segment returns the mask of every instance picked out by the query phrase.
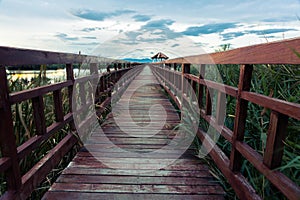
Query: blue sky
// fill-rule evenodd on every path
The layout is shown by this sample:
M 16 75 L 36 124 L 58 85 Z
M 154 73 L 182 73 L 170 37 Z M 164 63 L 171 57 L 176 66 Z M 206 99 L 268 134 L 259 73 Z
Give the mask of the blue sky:
M 264 1 L 258 0 L 233 0 L 229 1 L 213 0 L 187 0 L 183 1 L 169 0 L 160 1 L 154 0 L 150 1 L 142 0 L 88 0 L 84 1 L 74 0 L 32 0 L 28 1 L 22 0 L 0 0 L 0 46 L 7 46 L 48 50 L 54 51 L 78 53 L 80 51 L 84 54 L 92 54 L 115 58 L 142 58 L 149 57 L 159 51 L 163 51 L 171 57 L 199 54 L 207 52 L 214 52 L 223 44 L 230 44 L 234 48 L 284 39 L 298 37 L 300 36 L 300 0 L 268 0 Z

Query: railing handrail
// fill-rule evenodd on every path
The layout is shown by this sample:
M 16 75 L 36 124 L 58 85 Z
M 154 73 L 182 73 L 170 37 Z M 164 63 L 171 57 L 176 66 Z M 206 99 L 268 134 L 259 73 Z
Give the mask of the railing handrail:
M 10 66 L 19 65 L 36 65 L 59 64 L 82 63 L 84 62 L 89 63 L 129 63 L 125 61 L 107 58 L 96 56 L 84 55 L 72 53 L 57 52 L 41 50 L 36 50 L 20 48 L 16 48 L 10 47 L 0 46 L 0 65 Z
M 295 52 L 300 53 L 300 37 L 296 38 L 279 41 L 261 44 L 244 47 L 239 48 L 231 50 L 213 53 L 182 57 L 178 58 L 170 59 L 163 62 L 168 64 L 175 63 L 179 63 L 202 64 L 299 64 L 299 58 Z

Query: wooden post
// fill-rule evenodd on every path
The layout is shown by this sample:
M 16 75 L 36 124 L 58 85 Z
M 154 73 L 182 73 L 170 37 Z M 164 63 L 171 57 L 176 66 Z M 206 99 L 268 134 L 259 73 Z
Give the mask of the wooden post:
M 207 115 L 211 115 L 212 113 L 212 104 L 213 92 L 212 88 L 211 91 L 207 86 L 206 89 L 206 98 L 205 113 Z
M 109 74 L 110 72 L 110 65 L 108 64 L 106 69 Z
M 272 169 L 279 167 L 281 164 L 284 148 L 284 142 L 286 135 L 286 131 L 288 123 L 288 116 L 285 115 L 277 112 L 276 111 L 272 111 L 270 117 L 270 121 L 267 139 L 266 149 L 264 155 L 264 161 L 263 159 L 264 164 L 268 166 L 271 170 Z
M 63 106 L 62 104 L 63 100 L 62 99 L 62 95 L 61 90 L 57 90 L 53 92 L 54 107 L 55 117 L 56 121 L 59 122 L 63 122 L 64 120 Z
M 220 91 L 218 91 L 217 101 L 216 116 L 216 121 L 218 125 L 223 125 L 224 123 L 224 121 L 226 113 L 226 94 Z
M 122 69 L 122 65 L 124 65 L 122 63 L 118 63 L 118 69 Z
M 241 153 L 237 151 L 235 145 L 236 141 L 243 141 L 244 139 L 245 126 L 246 122 L 247 112 L 248 101 L 241 99 L 241 93 L 244 91 L 248 91 L 250 90 L 253 67 L 252 65 L 241 65 L 240 68 L 240 74 L 239 79 L 238 92 L 236 106 L 235 117 L 233 134 L 232 143 L 232 148 L 230 158 L 230 169 L 233 171 L 240 171 L 240 170 L 242 163 L 242 157 Z
M 4 66 L 0 65 L 0 104 L 1 102 L 0 111 L 0 142 L 2 157 L 8 157 L 11 162 L 11 167 L 5 172 L 7 183 L 7 191 L 19 191 L 22 186 L 20 169 L 18 160 L 17 153 L 16 139 L 14 133 L 13 126 L 13 122 L 10 102 L 9 101 L 9 89 L 7 81 L 6 70 Z
M 44 109 L 44 105 L 43 96 L 39 96 L 32 99 L 33 111 L 33 115 L 36 129 L 37 135 L 42 135 L 46 134 L 46 123 Z
M 68 88 L 68 92 L 69 112 L 72 113 L 72 102 L 73 92 L 73 88 L 75 80 L 74 76 L 73 65 L 71 64 L 66 64 L 66 68 L 67 80 L 72 81 L 72 86 L 71 84 Z M 74 122 L 74 120 L 72 120 L 69 124 L 72 131 L 75 131 L 76 129 Z
M 188 85 L 185 80 L 184 74 L 189 74 L 190 72 L 190 66 L 192 65 L 185 63 L 183 63 L 182 66 L 182 96 L 185 92 L 187 97 L 188 96 L 187 91 Z
M 177 69 L 177 63 L 173 63 L 173 68 L 175 72 Z
M 95 99 L 94 97 L 95 104 L 98 101 L 99 97 L 98 88 L 97 90 L 99 83 L 99 77 L 98 64 L 96 63 L 91 63 L 90 66 L 90 74 L 92 75 L 96 75 L 92 77 L 91 83 L 92 87 L 88 87 L 89 92 L 88 93 L 92 95 L 94 95 Z M 94 92 L 95 92 L 95 94 L 91 94 Z
M 198 104 L 200 109 L 202 108 L 204 104 L 203 103 L 203 94 L 204 86 L 201 84 L 199 84 L 198 89 Z M 204 80 L 205 78 L 205 66 L 207 65 L 201 64 L 200 67 L 200 71 L 199 78 L 200 80 Z

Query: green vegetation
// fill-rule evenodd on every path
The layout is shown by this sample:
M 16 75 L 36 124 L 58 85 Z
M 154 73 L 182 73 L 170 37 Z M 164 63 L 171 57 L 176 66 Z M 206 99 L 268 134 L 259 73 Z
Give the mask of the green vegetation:
M 268 96 L 300 104 L 300 65 L 255 65 L 251 83 L 251 91 Z M 249 103 L 248 108 L 245 137 L 245 142 L 253 148 L 259 153 L 263 155 L 266 143 L 267 133 L 269 125 L 270 110 L 251 103 Z M 276 169 L 282 172 L 294 182 L 300 186 L 300 145 L 300 139 L 299 135 L 300 125 L 300 121 L 295 120 L 290 118 L 288 124 L 287 136 L 285 142 L 285 146 L 283 159 L 281 168 Z M 247 178 L 249 182 L 263 199 L 285 199 L 285 197 L 262 175 L 245 159 L 241 170 L 242 174 Z M 206 78 L 215 81 L 222 81 L 224 84 L 237 87 L 239 76 L 239 66 L 235 65 L 219 65 L 217 66 L 208 66 L 206 69 Z M 208 156 L 206 160 L 211 167 L 212 172 L 222 184 L 227 194 L 227 199 L 235 199 L 236 196 L 233 190 L 227 182 L 225 178 Z M 233 131 L 235 109 L 235 99 L 227 96 L 227 101 L 225 125 Z M 218 146 L 224 151 L 227 156 L 230 156 L 231 144 L 221 136 L 218 142 Z M 216 76 L 213 72 L 212 68 L 217 68 L 220 73 L 222 80 Z M 209 125 L 203 120 L 199 121 L 205 130 Z M 197 75 L 198 71 L 195 68 L 191 70 L 193 74 Z M 216 93 L 213 98 L 216 99 Z M 215 107 L 215 101 L 212 106 Z
M 28 100 L 12 106 L 12 110 L 14 125 L 14 130 L 17 147 L 36 135 L 36 131 L 33 116 L 33 108 L 31 100 Z M 23 175 L 27 172 L 65 137 L 71 129 L 68 126 L 63 129 L 52 136 L 48 140 L 43 142 L 37 149 L 20 161 L 21 174 Z M 66 79 L 62 77 L 51 79 L 48 77 L 47 70 L 49 70 L 49 66 L 42 65 L 38 67 L 39 73 L 37 76 L 29 80 L 21 78 L 17 79 L 12 79 L 12 77 L 8 76 L 9 89 L 11 93 L 15 92 L 22 91 L 50 84 L 54 82 L 60 82 Z M 68 154 L 65 155 L 56 168 L 51 171 L 40 185 L 31 195 L 29 199 L 41 199 L 44 194 L 50 187 L 63 170 L 70 162 L 76 154 L 81 144 L 77 144 Z M 55 120 L 53 93 L 49 93 L 43 96 L 45 108 L 44 110 L 46 119 L 46 126 L 50 126 Z M 68 92 L 67 88 L 62 89 L 63 113 L 67 114 L 69 110 L 68 99 Z M 80 77 L 89 74 L 89 69 L 79 66 L 78 67 L 74 66 L 79 69 L 74 75 L 76 77 Z M 4 176 L 0 173 L 0 197 L 6 190 L 6 181 Z M 99 122 L 102 123 L 106 116 L 110 111 L 110 107 L 107 107 L 99 117 Z M 108 94 L 104 94 L 101 97 L 102 100 L 106 98 Z M 99 103 L 95 105 L 96 109 L 100 106 Z M 0 152 L 0 159 L 1 157 L 1 150 Z M 50 71 L 52 69 L 50 65 Z
M 14 130 L 16 141 L 17 146 L 22 144 L 32 137 L 35 136 L 36 132 L 33 117 L 33 109 L 32 102 L 28 100 L 12 106 L 12 110 L 14 125 Z M 52 136 L 48 140 L 43 142 L 37 149 L 20 161 L 21 174 L 23 175 L 29 170 L 41 159 L 55 146 L 65 137 L 69 130 L 69 127 L 67 127 Z M 57 167 L 51 171 L 43 182 L 31 195 L 30 199 L 41 199 L 42 195 L 48 190 L 50 186 L 53 182 L 67 165 L 71 161 L 78 149 L 78 146 L 75 146 L 71 152 L 64 156 L 64 157 Z M 10 91 L 13 92 L 21 91 L 33 88 L 44 85 L 50 85 L 50 80 L 47 76 L 46 71 L 46 67 L 41 67 L 39 75 L 35 78 L 30 81 L 23 79 L 19 79 L 13 80 L 8 77 Z M 45 106 L 46 125 L 48 126 L 54 122 L 55 120 L 53 96 L 50 92 L 43 97 Z M 68 93 L 67 89 L 62 89 L 63 99 L 64 113 L 66 114 L 69 110 L 67 101 L 68 101 L 67 95 Z M 6 188 L 6 181 L 3 175 L 1 173 L 0 178 L 0 196 L 5 192 Z

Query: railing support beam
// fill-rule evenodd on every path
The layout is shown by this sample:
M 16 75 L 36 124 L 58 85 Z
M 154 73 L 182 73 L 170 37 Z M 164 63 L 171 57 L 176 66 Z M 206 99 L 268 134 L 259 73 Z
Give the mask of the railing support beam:
M 10 158 L 11 162 L 11 167 L 5 172 L 7 183 L 7 191 L 19 191 L 21 187 L 21 177 L 20 168 L 18 160 L 17 151 L 16 140 L 13 127 L 13 123 L 11 107 L 9 100 L 9 90 L 7 80 L 6 70 L 4 66 L 0 65 L 0 103 L 2 104 L 0 107 L 0 144 L 1 148 L 2 156 Z
M 238 141 L 243 141 L 244 139 L 244 135 L 246 122 L 247 112 L 248 101 L 241 99 L 241 95 L 243 91 L 249 91 L 250 89 L 253 66 L 251 65 L 241 65 L 240 68 L 240 72 L 238 90 L 237 100 L 235 114 L 234 128 L 233 133 L 233 137 L 232 141 L 233 141 L 231 153 L 230 158 L 230 169 L 233 171 L 240 171 L 242 164 L 242 156 L 240 152 L 236 149 L 235 142 Z

